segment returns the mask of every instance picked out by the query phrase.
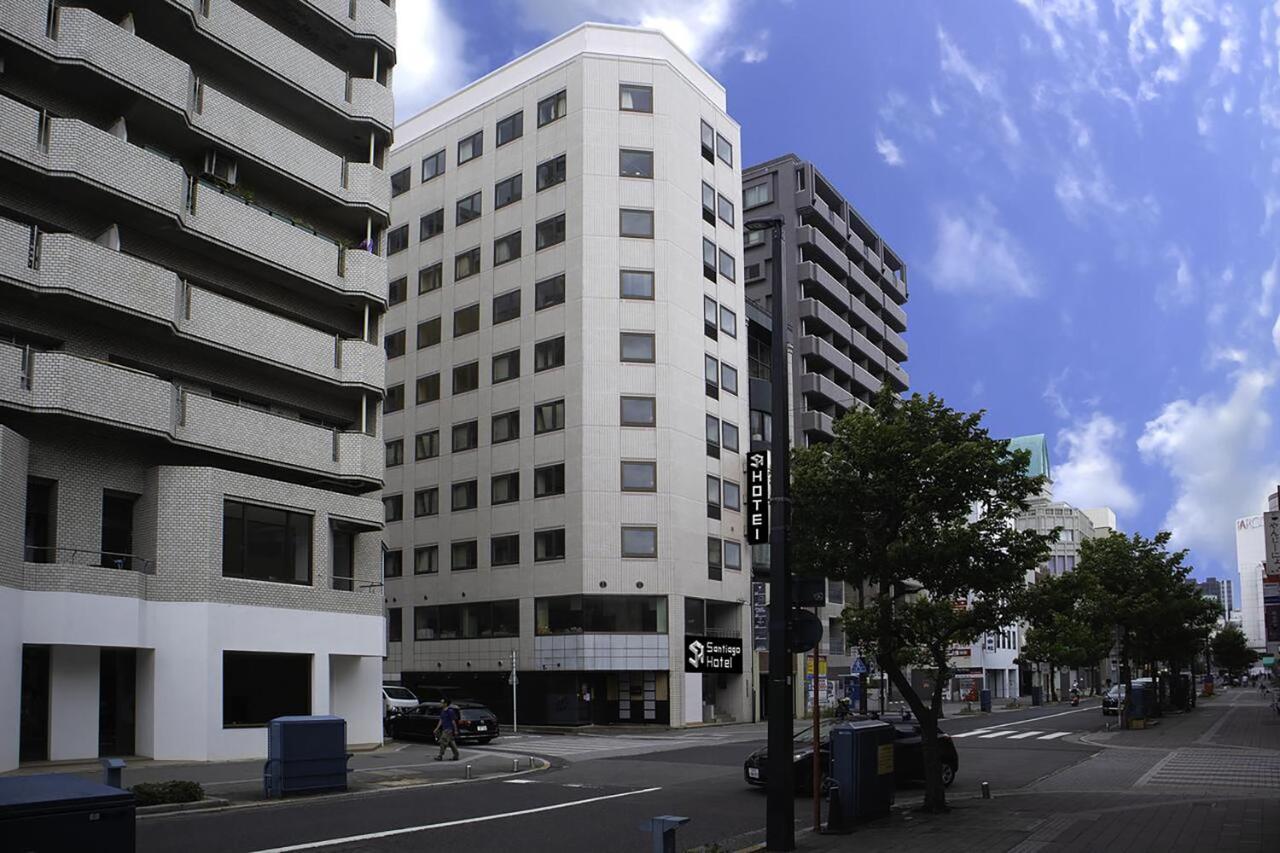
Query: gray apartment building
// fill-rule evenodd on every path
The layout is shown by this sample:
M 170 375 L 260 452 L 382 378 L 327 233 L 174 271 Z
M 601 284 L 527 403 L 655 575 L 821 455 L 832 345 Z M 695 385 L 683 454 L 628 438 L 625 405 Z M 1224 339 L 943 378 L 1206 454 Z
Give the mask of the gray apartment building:
M 834 420 L 859 403 L 868 403 L 885 382 L 897 393 L 908 389 L 908 376 L 901 364 L 907 360 L 906 327 L 907 272 L 905 263 L 812 163 L 790 153 L 743 169 L 743 221 L 781 216 L 784 222 L 782 279 L 787 301 L 791 439 L 800 446 L 831 439 Z M 750 437 L 752 448 L 767 449 L 772 433 L 771 396 L 771 350 L 773 342 L 771 231 L 757 230 L 744 233 L 744 277 L 746 292 Z M 840 584 L 828 583 L 826 606 L 818 610 L 826 631 L 821 649 L 827 668 L 825 702 L 834 697 L 850 674 L 852 660 L 845 647 L 840 618 L 847 591 Z M 768 568 L 768 546 L 756 546 L 752 559 L 758 576 L 753 601 L 757 602 L 755 648 L 764 649 L 763 580 Z M 761 657 L 758 672 L 766 671 Z
M 381 325 L 386 303 L 386 260 L 380 253 L 390 202 L 385 160 L 394 121 L 389 77 L 396 57 L 394 7 L 382 0 L 205 0 L 141 3 L 3 0 L 0 20 L 0 771 L 29 761 L 133 754 L 163 759 L 234 759 L 265 755 L 267 719 L 283 713 L 333 713 L 346 717 L 351 745 L 381 742 L 380 676 L 385 637 L 380 585 L 383 359 Z
M 388 677 L 412 687 L 456 684 L 508 717 L 514 662 L 521 722 L 630 722 L 680 726 L 716 718 L 746 719 L 751 709 L 751 679 L 741 653 L 748 589 L 741 492 L 747 411 L 741 266 L 739 128 L 726 112 L 725 89 L 660 32 L 587 23 L 512 61 L 398 126 L 390 164 L 393 192 L 389 245 L 390 302 L 384 337 L 387 353 L 385 517 L 387 549 Z

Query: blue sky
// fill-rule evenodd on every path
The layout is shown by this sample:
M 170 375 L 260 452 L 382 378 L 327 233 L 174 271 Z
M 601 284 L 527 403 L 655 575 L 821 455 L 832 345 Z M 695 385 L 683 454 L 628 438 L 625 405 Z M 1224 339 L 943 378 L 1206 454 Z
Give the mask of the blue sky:
M 913 390 L 936 392 L 957 408 L 985 408 L 994 434 L 1047 433 L 1055 470 L 1055 495 L 1082 506 L 1111 505 L 1126 531 L 1171 529 L 1202 575 L 1234 573 L 1234 519 L 1260 511 L 1280 480 L 1280 433 L 1275 422 L 1280 368 L 1280 12 L 1253 2 L 1217 3 L 1206 0 L 1090 0 L 874 3 L 839 0 L 399 0 L 401 54 L 395 82 L 400 119 L 584 19 L 657 26 L 709 69 L 728 88 L 730 112 L 741 124 L 744 164 L 792 151 L 814 161 L 909 264 L 909 368 Z

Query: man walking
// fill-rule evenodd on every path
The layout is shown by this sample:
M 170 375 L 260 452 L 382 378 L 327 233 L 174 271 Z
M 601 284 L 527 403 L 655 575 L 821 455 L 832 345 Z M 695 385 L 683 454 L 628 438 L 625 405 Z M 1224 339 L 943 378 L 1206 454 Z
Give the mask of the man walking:
M 448 760 L 459 760 L 460 754 L 455 742 L 458 730 L 459 713 L 447 697 L 443 703 L 440 720 L 435 730 L 439 746 L 439 754 L 435 757 L 436 761 L 443 760 L 446 747 L 452 751 L 452 757 Z

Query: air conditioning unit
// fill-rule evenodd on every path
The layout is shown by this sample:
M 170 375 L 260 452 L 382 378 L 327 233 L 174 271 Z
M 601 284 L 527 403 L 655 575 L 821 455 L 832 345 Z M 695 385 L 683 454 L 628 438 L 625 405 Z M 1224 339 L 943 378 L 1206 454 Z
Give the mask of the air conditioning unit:
M 219 181 L 232 186 L 236 183 L 237 165 L 235 158 L 216 150 L 211 150 L 206 155 L 204 173 Z

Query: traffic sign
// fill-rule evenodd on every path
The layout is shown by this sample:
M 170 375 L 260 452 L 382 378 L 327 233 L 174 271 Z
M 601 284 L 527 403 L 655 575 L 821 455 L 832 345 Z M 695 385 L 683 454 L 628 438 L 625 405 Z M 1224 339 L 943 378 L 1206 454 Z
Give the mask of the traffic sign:
M 861 656 L 856 659 L 851 668 L 852 674 L 860 675 L 868 673 L 868 665 L 865 659 Z

